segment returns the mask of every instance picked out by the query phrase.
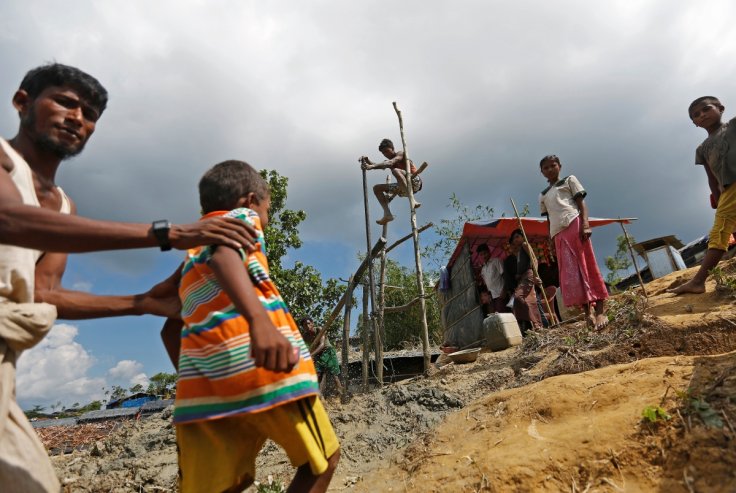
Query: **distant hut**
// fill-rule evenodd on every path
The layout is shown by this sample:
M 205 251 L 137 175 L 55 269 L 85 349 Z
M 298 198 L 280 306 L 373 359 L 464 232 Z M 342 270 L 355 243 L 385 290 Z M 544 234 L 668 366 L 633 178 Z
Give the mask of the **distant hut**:
M 106 409 L 129 408 L 138 408 L 147 402 L 157 400 L 157 395 L 141 392 L 123 398 L 111 401 L 106 405 Z

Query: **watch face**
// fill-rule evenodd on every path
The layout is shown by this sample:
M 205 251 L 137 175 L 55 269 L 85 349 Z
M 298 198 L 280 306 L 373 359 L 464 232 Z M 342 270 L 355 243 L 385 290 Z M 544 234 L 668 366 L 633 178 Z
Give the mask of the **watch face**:
M 152 223 L 152 227 L 155 229 L 170 229 L 170 222 L 167 220 L 157 220 Z

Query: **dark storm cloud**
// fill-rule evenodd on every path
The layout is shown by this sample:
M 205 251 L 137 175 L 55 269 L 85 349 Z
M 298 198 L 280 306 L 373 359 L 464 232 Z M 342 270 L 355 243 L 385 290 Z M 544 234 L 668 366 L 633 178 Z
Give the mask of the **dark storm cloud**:
M 214 12 L 207 4 L 129 2 L 124 5 L 81 3 L 63 7 L 52 2 L 9 2 L 0 7 L 0 45 L 6 55 L 0 86 L 7 102 L 0 115 L 3 135 L 12 136 L 18 120 L 8 102 L 25 70 L 50 59 L 76 65 L 98 77 L 110 90 L 111 102 L 84 154 L 63 166 L 59 181 L 76 200 L 82 215 L 139 222 L 166 216 L 178 222 L 197 219 L 196 181 L 207 167 L 226 158 L 245 159 L 258 168 L 274 168 L 290 178 L 289 206 L 309 212 L 301 234 L 307 241 L 335 242 L 357 250 L 364 248 L 362 187 L 357 158 L 364 153 L 378 160 L 377 144 L 384 136 L 400 142 L 392 101 L 397 101 L 404 114 L 410 154 L 417 162 L 430 161 L 421 195 L 420 223 L 448 216 L 447 198 L 455 192 L 466 205 L 485 204 L 510 214 L 509 196 L 537 213 L 537 194 L 545 185 L 537 167 L 540 156 L 554 152 L 562 158 L 564 173 L 576 173 L 588 190 L 592 216 L 639 216 L 631 231 L 639 239 L 674 233 L 686 241 L 707 231 L 711 218 L 704 172 L 692 165 L 693 149 L 705 134 L 688 122 L 685 109 L 693 98 L 709 92 L 720 96 L 728 108 L 736 94 L 730 86 L 736 41 L 727 20 L 734 17 L 729 2 L 713 2 L 707 12 L 688 2 L 557 2 L 543 5 L 531 2 L 386 2 L 357 4 L 342 2 L 293 3 L 287 7 L 233 1 Z M 610 254 L 617 229 L 609 228 L 595 235 L 599 255 Z M 136 254 L 103 257 L 126 268 L 149 264 Z M 395 203 L 397 235 L 409 227 L 404 203 Z M 369 172 L 370 185 L 384 181 L 384 172 Z M 372 198 L 373 216 L 380 212 Z

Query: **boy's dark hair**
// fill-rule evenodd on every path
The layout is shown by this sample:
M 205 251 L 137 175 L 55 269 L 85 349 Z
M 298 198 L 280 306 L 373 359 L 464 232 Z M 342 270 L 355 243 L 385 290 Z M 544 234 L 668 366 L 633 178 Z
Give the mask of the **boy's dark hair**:
M 523 230 L 516 228 L 511 234 L 508 240 L 509 245 L 510 244 L 512 243 L 514 238 L 518 235 L 523 237 L 524 235 L 522 231 Z
M 26 91 L 32 100 L 49 87 L 68 87 L 78 92 L 81 98 L 101 115 L 105 109 L 108 101 L 108 94 L 106 90 L 97 79 L 75 67 L 56 63 L 51 63 L 31 69 L 25 76 L 21 82 L 19 89 Z
M 476 254 L 478 254 L 482 252 L 486 252 L 490 253 L 490 251 L 488 245 L 484 243 L 475 248 Z
M 392 141 L 388 139 L 383 139 L 380 143 L 378 148 L 379 152 L 386 148 L 389 148 L 394 149 L 394 145 Z
M 697 105 L 704 102 L 713 103 L 717 104 L 719 106 L 723 106 L 719 99 L 717 97 L 709 96 L 703 96 L 696 99 L 689 105 L 688 110 L 688 116 L 690 117 L 693 108 Z
M 541 170 L 541 168 L 545 161 L 550 161 L 555 162 L 560 165 L 561 165 L 561 163 L 559 157 L 553 154 L 549 155 L 547 155 L 543 157 L 540 161 L 539 165 Z
M 314 322 L 312 318 L 308 316 L 303 316 L 305 317 L 301 317 L 298 321 L 298 325 L 300 328 L 304 327 L 307 321 L 309 321 Z
M 231 210 L 235 208 L 239 199 L 246 196 L 250 193 L 254 193 L 258 201 L 265 200 L 270 193 L 268 183 L 253 167 L 243 161 L 229 160 L 215 165 L 203 175 L 199 183 L 200 204 L 204 214 L 220 210 Z

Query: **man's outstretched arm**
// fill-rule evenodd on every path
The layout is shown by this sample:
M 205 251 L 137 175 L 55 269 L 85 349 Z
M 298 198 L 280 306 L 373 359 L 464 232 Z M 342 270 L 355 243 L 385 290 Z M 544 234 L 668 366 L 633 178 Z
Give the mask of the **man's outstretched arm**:
M 63 214 L 38 207 L 23 205 L 20 194 L 5 168 L 0 170 L 0 243 L 51 252 L 61 252 L 76 253 L 107 250 L 155 247 L 158 243 L 149 224 L 139 224 L 92 220 L 76 216 Z M 217 217 L 186 225 L 171 225 L 170 242 L 174 248 L 185 249 L 200 245 L 219 244 L 250 250 L 254 248 L 255 232 L 252 227 L 237 219 Z
M 90 293 L 65 289 L 61 282 L 66 265 L 67 255 L 60 253 L 45 253 L 36 265 L 35 278 L 35 301 L 56 305 L 59 319 L 75 320 L 129 315 L 154 315 L 172 318 L 180 318 L 180 303 L 178 295 L 178 286 L 181 266 L 168 278 L 144 293 L 133 295 L 98 295 Z
M 366 156 L 361 157 L 361 167 L 366 170 L 379 169 L 383 169 L 392 168 L 396 164 L 401 162 L 403 158 L 403 153 L 398 153 L 394 158 L 383 161 L 379 163 L 374 163 Z

